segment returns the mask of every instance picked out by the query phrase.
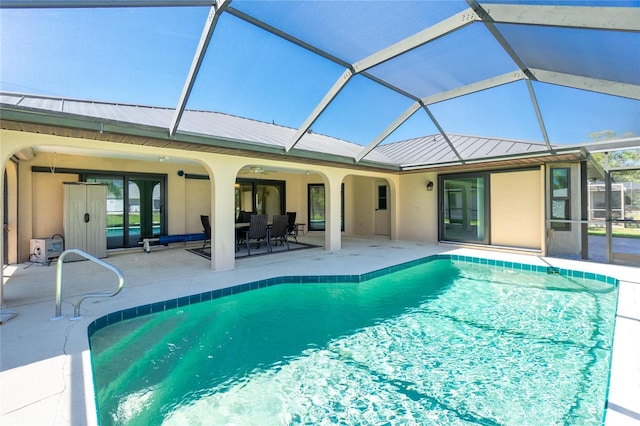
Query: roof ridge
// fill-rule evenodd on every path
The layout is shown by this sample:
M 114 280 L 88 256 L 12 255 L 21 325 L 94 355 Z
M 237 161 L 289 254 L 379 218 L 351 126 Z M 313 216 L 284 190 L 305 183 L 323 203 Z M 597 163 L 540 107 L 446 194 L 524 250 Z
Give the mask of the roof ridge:
M 447 137 L 452 138 L 467 138 L 484 139 L 498 141 L 506 141 L 514 143 L 531 144 L 535 145 L 546 146 L 546 142 L 532 141 L 502 137 L 490 136 L 472 135 L 456 133 L 447 133 Z M 430 138 L 437 139 L 442 139 L 442 135 L 439 133 L 433 133 L 435 134 L 420 136 L 416 137 L 388 143 L 389 144 L 379 145 L 380 147 L 403 143 L 408 143 L 419 140 L 430 139 Z M 451 142 L 455 145 L 453 141 Z

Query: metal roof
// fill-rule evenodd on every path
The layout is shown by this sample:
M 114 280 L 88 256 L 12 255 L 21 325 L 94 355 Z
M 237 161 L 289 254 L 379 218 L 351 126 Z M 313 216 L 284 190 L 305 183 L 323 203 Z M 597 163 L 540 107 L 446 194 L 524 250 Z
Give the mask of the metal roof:
M 122 124 L 127 126 L 118 128 L 117 133 L 137 135 L 136 128 L 156 129 L 155 138 L 173 140 L 166 131 L 166 122 L 171 119 L 173 111 L 169 109 L 71 99 L 65 99 L 10 93 L 0 93 L 0 116 L 5 120 L 61 125 L 68 127 L 67 118 L 85 119 L 94 124 L 88 128 L 102 133 L 108 124 Z M 464 163 L 471 161 L 494 161 L 520 157 L 525 154 L 538 154 L 542 156 L 553 154 L 557 148 L 549 149 L 542 143 L 459 135 L 448 135 L 447 140 L 438 134 L 377 146 L 362 159 L 368 165 L 388 166 L 398 170 L 423 168 Z M 260 147 L 276 148 L 274 152 L 285 154 L 285 144 L 297 130 L 278 125 L 214 112 L 185 110 L 177 135 L 193 135 L 201 141 L 206 140 L 215 146 L 217 141 L 225 141 L 221 146 L 229 146 L 226 142 L 231 141 L 244 150 L 260 152 Z M 333 158 L 344 158 L 348 162 L 361 151 L 361 146 L 334 138 L 310 132 L 289 154 L 293 159 L 303 151 L 309 152 L 308 159 L 325 154 Z M 624 142 L 625 147 L 640 145 L 636 138 Z
M 135 126 L 155 128 L 165 132 L 165 136 L 169 138 L 166 128 L 174 113 L 173 109 L 72 99 L 63 99 L 50 97 L 0 92 L 0 117 L 7 118 L 9 111 L 21 111 L 32 115 L 34 122 L 38 122 L 39 118 L 49 115 L 61 121 L 65 117 L 88 118 L 102 126 L 106 123 L 123 123 Z M 280 148 L 283 152 L 287 142 L 295 133 L 295 129 L 273 124 L 215 112 L 186 110 L 183 115 L 178 132 L 182 134 L 196 135 L 211 139 L 219 139 L 246 144 L 262 145 Z M 310 133 L 296 148 L 314 153 L 322 153 L 349 158 L 353 158 L 361 150 L 361 146 L 324 135 Z M 366 157 L 368 162 L 396 165 L 394 161 L 379 152 L 372 152 Z
M 379 146 L 375 151 L 383 154 L 390 158 L 393 162 L 403 167 L 407 167 L 419 165 L 437 165 L 447 163 L 454 163 L 460 161 L 441 135 L 432 135 Z M 525 153 L 547 152 L 546 144 L 542 143 L 487 138 L 475 136 L 449 135 L 449 139 L 455 149 L 465 161 L 483 159 L 491 159 L 514 156 Z

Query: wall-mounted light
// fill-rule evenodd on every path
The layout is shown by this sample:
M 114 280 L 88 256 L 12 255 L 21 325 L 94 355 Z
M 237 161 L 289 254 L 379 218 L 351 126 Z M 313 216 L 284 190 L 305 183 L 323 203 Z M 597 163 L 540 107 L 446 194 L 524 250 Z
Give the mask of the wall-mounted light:
M 428 181 L 426 184 L 426 187 L 427 191 L 432 191 L 434 186 L 434 183 L 432 181 Z
M 158 161 L 161 162 L 165 162 L 170 159 L 169 158 L 168 156 L 160 156 L 159 158 L 158 156 Z

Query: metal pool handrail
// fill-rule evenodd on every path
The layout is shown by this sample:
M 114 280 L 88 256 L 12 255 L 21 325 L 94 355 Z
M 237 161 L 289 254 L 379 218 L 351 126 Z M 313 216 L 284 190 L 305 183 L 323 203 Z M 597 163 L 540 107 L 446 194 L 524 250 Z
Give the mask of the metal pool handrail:
M 73 320 L 77 320 L 81 318 L 80 311 L 80 304 L 84 299 L 94 297 L 112 297 L 118 294 L 122 289 L 124 285 L 124 277 L 121 271 L 116 267 L 90 254 L 78 249 L 71 248 L 64 251 L 58 258 L 56 272 L 56 307 L 55 316 L 51 320 L 58 320 L 65 317 L 61 313 L 62 291 L 63 267 L 63 259 L 70 253 L 74 253 L 87 259 L 114 272 L 118 277 L 118 286 L 113 293 L 104 292 L 98 293 L 89 293 L 82 296 L 74 305 L 74 316 L 69 319 Z

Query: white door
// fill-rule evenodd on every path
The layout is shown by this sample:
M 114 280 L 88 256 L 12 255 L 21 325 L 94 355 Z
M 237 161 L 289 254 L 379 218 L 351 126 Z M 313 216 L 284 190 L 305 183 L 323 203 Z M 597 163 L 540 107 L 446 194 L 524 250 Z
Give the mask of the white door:
M 376 197 L 375 204 L 376 202 L 375 217 L 375 234 L 389 236 L 390 234 L 390 209 L 388 184 L 381 182 L 376 184 Z

